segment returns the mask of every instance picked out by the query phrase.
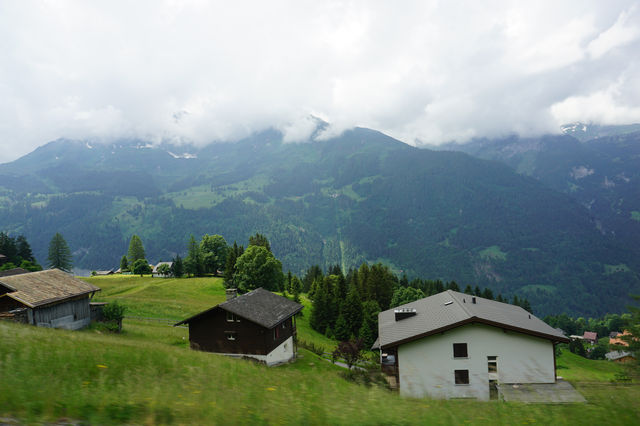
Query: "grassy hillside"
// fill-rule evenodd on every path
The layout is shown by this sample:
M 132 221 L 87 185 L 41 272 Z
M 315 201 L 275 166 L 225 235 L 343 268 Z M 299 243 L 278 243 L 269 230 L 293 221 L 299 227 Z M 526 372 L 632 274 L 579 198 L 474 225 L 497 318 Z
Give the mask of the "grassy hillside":
M 304 350 L 296 363 L 274 368 L 187 349 L 187 329 L 167 326 L 160 321 L 126 319 L 122 335 L 103 334 L 95 330 L 76 332 L 38 328 L 0 322 L 0 416 L 34 423 L 66 419 L 87 421 L 94 424 L 126 423 L 141 424 L 179 423 L 184 424 L 425 424 L 575 424 L 581 418 L 595 424 L 636 424 L 640 416 L 640 408 L 636 405 L 640 394 L 638 385 L 624 386 L 609 384 L 619 367 L 610 363 L 584 360 L 569 353 L 563 354 L 558 358 L 559 374 L 572 381 L 589 401 L 587 405 L 536 405 L 467 401 L 446 401 L 405 399 L 384 389 L 353 384 L 340 377 L 340 369 Z M 161 318 L 181 318 L 222 300 L 222 288 L 218 279 L 190 279 L 174 280 L 128 277 L 91 279 L 92 283 L 105 289 L 99 297 L 104 300 L 118 300 L 129 307 L 131 315 Z M 299 322 L 301 338 L 317 338 L 303 320 Z

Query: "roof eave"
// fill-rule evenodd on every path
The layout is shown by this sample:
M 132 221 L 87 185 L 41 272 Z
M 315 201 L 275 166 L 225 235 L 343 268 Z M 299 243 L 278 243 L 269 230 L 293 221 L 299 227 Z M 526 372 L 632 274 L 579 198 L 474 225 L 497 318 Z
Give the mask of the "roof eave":
M 518 332 L 536 337 L 542 338 L 559 343 L 569 343 L 571 340 L 563 336 L 551 335 L 537 332 L 533 330 L 525 329 L 520 328 L 497 322 L 490 321 L 482 318 L 472 317 L 434 330 L 433 330 L 403 339 L 379 345 L 381 349 L 397 346 L 426 337 L 440 333 L 465 325 L 473 323 L 479 323 L 489 325 L 495 327 Z

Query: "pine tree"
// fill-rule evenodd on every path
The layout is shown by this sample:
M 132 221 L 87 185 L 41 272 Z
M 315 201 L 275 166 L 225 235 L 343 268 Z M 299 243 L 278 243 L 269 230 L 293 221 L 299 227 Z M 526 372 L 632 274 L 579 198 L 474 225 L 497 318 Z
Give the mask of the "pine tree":
M 192 233 L 190 240 L 188 244 L 188 254 L 185 260 L 185 270 L 188 275 L 201 276 L 203 272 L 203 267 L 202 258 L 200 248 Z
M 129 271 L 129 267 L 126 255 L 123 255 L 120 262 L 120 268 L 121 272 L 125 272 Z
M 488 288 L 485 288 L 482 294 L 482 297 L 488 299 L 493 300 L 494 298 L 494 296 L 492 290 Z
M 292 284 L 292 274 L 290 270 L 289 270 L 287 274 L 287 282 L 285 288 L 285 293 L 293 293 Z
M 300 301 L 300 292 L 302 287 L 302 283 L 298 277 L 294 275 L 292 282 L 292 287 L 291 291 L 294 297 L 294 301 L 299 303 Z
M 224 275 L 224 284 L 226 288 L 235 288 L 234 277 L 237 271 L 236 266 L 237 259 L 244 253 L 244 246 L 238 246 L 235 240 L 233 245 L 228 252 L 225 266 Z
M 259 233 L 257 233 L 253 236 L 249 237 L 249 246 L 260 246 L 265 247 L 270 253 L 271 249 L 270 244 L 266 236 L 263 235 Z
M 33 256 L 31 248 L 27 240 L 23 235 L 19 235 L 16 240 L 16 246 L 17 254 L 21 259 L 26 261 L 35 262 L 35 258 Z
M 181 255 L 176 255 L 176 256 L 173 260 L 171 269 L 172 271 L 172 275 L 177 278 L 183 277 L 184 273 L 184 267 L 183 262 L 180 256 Z
M 142 259 L 146 259 L 145 251 L 140 237 L 134 234 L 131 238 L 127 255 L 129 265 L 133 265 L 136 260 Z
M 335 327 L 334 327 L 333 331 L 335 338 L 339 341 L 347 341 L 351 335 L 351 331 L 345 318 L 343 315 L 339 315 L 335 323 Z
M 349 327 L 350 335 L 358 335 L 362 322 L 363 313 L 362 310 L 362 305 L 356 286 L 352 285 L 342 306 L 342 315 Z
M 363 303 L 363 322 L 359 332 L 359 338 L 363 340 L 365 348 L 369 349 L 372 346 L 376 339 L 378 334 L 378 323 L 377 319 L 380 309 L 376 301 L 368 301 Z
M 312 328 L 322 334 L 324 334 L 329 326 L 330 296 L 326 290 L 326 286 L 320 285 L 316 292 L 315 296 L 313 300 L 311 317 L 310 320 L 310 324 Z
M 68 245 L 60 233 L 56 233 L 50 241 L 48 255 L 48 268 L 56 268 L 68 272 L 70 272 L 72 268 L 72 256 Z
M 464 293 L 470 295 L 474 294 L 473 293 L 473 290 L 471 286 L 469 285 L 468 284 L 465 288 Z

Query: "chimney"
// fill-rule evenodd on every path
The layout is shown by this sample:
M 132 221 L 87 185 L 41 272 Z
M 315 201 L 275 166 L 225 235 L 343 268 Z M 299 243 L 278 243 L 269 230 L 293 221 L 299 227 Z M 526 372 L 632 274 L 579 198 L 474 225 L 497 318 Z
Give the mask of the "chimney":
M 399 308 L 401 309 L 396 309 L 394 310 L 395 318 L 396 322 L 401 320 L 409 317 L 414 316 L 418 313 L 417 312 L 415 308 Z
M 472 297 L 472 304 L 476 304 L 476 297 Z
M 225 290 L 226 298 L 227 301 L 237 297 L 237 289 L 233 288 L 229 288 Z

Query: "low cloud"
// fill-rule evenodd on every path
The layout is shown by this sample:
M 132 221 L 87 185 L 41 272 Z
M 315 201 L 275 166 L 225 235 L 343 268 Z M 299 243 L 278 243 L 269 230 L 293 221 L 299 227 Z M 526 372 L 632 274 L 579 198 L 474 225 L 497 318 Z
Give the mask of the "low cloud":
M 414 145 L 429 144 L 516 132 L 526 134 L 557 132 L 561 123 L 578 120 L 608 123 L 640 122 L 640 53 L 639 10 L 634 1 L 601 2 L 597 1 L 539 2 L 498 1 L 414 2 L 331 1 L 217 2 L 192 1 L 88 2 L 59 0 L 3 2 L 0 12 L 0 162 L 12 160 L 46 142 L 60 137 L 104 142 L 122 137 L 201 144 L 237 139 L 269 127 L 281 129 L 287 141 L 305 140 L 313 130 L 316 116 L 330 123 L 324 137 L 354 126 L 373 127 Z

